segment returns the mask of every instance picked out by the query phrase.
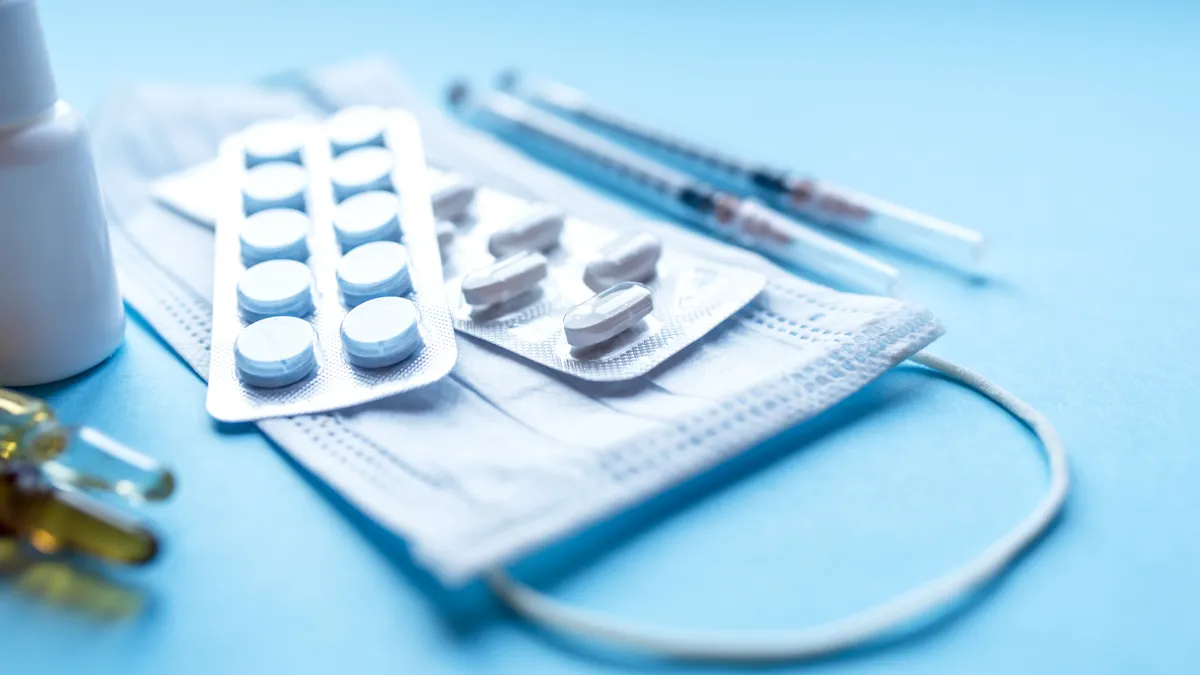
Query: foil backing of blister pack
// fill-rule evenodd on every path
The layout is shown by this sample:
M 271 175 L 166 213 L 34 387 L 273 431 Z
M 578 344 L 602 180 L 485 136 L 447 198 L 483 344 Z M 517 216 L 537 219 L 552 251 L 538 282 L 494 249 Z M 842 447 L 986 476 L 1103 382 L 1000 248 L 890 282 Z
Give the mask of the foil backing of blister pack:
M 315 311 L 305 318 L 317 334 L 318 365 L 314 373 L 297 383 L 278 388 L 251 387 L 242 382 L 237 373 L 234 352 L 236 338 L 248 324 L 239 313 L 237 285 L 245 269 L 238 234 L 246 218 L 241 190 L 246 168 L 243 135 L 236 135 L 223 142 L 218 159 L 222 190 L 216 214 L 212 348 L 207 410 L 215 419 L 233 422 L 320 412 L 349 407 L 425 386 L 447 376 L 457 358 L 454 331 L 446 301 L 440 255 L 429 197 L 428 178 L 416 119 L 403 110 L 388 110 L 384 134 L 385 144 L 394 154 L 391 182 L 400 202 L 399 218 L 403 244 L 407 248 L 412 289 L 406 296 L 418 307 L 420 332 L 424 344 L 415 354 L 392 366 L 376 369 L 358 368 L 347 361 L 342 350 L 341 325 L 348 311 L 339 296 L 336 268 L 343 252 L 331 227 L 335 202 L 330 173 L 333 158 L 326 123 L 301 121 L 308 134 L 301 158 L 309 179 L 304 201 L 312 225 L 308 236 Z
M 567 215 L 558 245 L 543 252 L 548 262 L 548 275 L 536 290 L 512 301 L 485 308 L 471 307 L 462 296 L 463 277 L 498 260 L 489 250 L 490 236 L 542 205 L 482 186 L 469 210 L 454 222 L 455 236 L 442 247 L 447 296 L 456 329 L 496 345 L 546 367 L 590 381 L 622 381 L 644 375 L 713 329 L 758 296 L 765 284 L 765 276 L 755 271 L 703 258 L 665 246 L 653 276 L 643 282 L 653 293 L 654 309 L 643 321 L 603 343 L 589 348 L 571 348 L 564 335 L 563 318 L 569 310 L 597 294 L 583 282 L 585 265 L 599 257 L 602 247 L 620 237 L 622 232 Z M 445 183 L 452 179 L 431 168 L 434 182 Z

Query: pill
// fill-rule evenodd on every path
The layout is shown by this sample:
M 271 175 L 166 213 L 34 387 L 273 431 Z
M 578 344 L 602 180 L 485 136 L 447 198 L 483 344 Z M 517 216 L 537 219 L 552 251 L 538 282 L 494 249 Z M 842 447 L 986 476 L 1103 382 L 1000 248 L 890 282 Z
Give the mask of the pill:
M 503 259 L 487 267 L 471 272 L 464 277 L 461 287 L 464 299 L 469 305 L 481 307 L 491 305 L 512 299 L 532 289 L 547 276 L 547 259 L 540 253 L 525 251 Z
M 304 126 L 292 120 L 276 120 L 253 124 L 243 131 L 243 146 L 247 168 L 263 163 L 279 161 L 300 164 L 302 160 L 302 153 L 306 137 Z
M 563 229 L 564 215 L 561 211 L 552 207 L 541 207 L 492 234 L 489 240 L 489 251 L 496 257 L 504 257 L 519 251 L 546 251 L 557 245 Z
M 337 280 L 343 303 L 348 307 L 353 307 L 376 298 L 402 295 L 412 290 L 408 263 L 408 256 L 405 246 L 392 241 L 380 241 L 359 246 L 342 257 L 337 266 Z
M 313 312 L 312 279 L 308 267 L 303 263 L 292 260 L 270 260 L 258 264 L 245 271 L 238 283 L 237 291 L 239 310 L 244 320 L 251 322 L 274 316 L 286 316 L 301 317 Z
M 473 202 L 476 194 L 477 186 L 472 183 L 459 179 L 440 186 L 435 185 L 431 191 L 431 199 L 434 216 L 438 220 L 456 220 L 462 217 Z
M 341 328 L 343 347 L 347 361 L 356 366 L 367 368 L 379 368 L 393 365 L 409 357 L 424 344 L 419 329 L 418 312 L 413 302 L 403 298 L 383 297 L 366 302 L 354 308 L 345 316 Z
M 401 237 L 399 219 L 399 199 L 395 193 L 381 190 L 372 190 L 354 195 L 337 205 L 332 221 L 335 234 L 344 251 L 366 243 L 384 240 L 397 240 Z
M 333 153 L 337 155 L 364 146 L 385 146 L 385 112 L 376 106 L 351 106 L 340 110 L 328 120 L 327 133 Z
M 248 385 L 271 388 L 281 387 L 300 381 L 310 374 L 316 366 L 315 338 L 313 329 L 307 321 L 293 317 L 280 316 L 263 319 L 248 326 L 239 335 L 234 344 L 235 365 L 240 378 Z
M 308 180 L 307 172 L 300 165 L 288 162 L 273 161 L 257 165 L 246 172 L 243 181 L 243 200 L 245 212 L 249 214 L 272 208 L 290 208 L 303 211 L 305 207 L 305 192 Z
M 662 240 L 657 236 L 647 232 L 636 232 L 623 235 L 601 249 L 599 258 L 588 263 L 585 268 L 583 279 L 586 285 L 594 291 L 600 292 L 618 283 L 626 281 L 646 281 L 654 275 L 656 266 L 662 252 Z
M 591 347 L 614 337 L 635 325 L 653 310 L 653 295 L 647 287 L 634 282 L 622 282 L 598 294 L 571 309 L 564 315 L 563 326 L 567 342 L 574 347 Z
M 243 261 L 248 268 L 266 260 L 287 259 L 302 261 L 308 258 L 309 254 L 307 235 L 310 225 L 308 215 L 295 209 L 277 208 L 258 212 L 245 219 L 239 236 Z
M 367 146 L 348 151 L 334 159 L 331 169 L 331 176 L 336 200 L 342 201 L 356 194 L 370 190 L 393 190 L 391 175 L 394 163 L 394 157 L 390 151 L 383 147 Z

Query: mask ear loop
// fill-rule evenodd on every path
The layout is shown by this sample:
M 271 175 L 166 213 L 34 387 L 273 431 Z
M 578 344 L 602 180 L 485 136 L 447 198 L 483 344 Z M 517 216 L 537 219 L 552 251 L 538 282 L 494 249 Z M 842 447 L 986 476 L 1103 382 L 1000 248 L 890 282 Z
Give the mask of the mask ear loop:
M 565 605 L 547 597 L 498 570 L 488 573 L 487 582 L 500 599 L 525 619 L 561 633 L 595 640 L 626 649 L 682 661 L 737 662 L 802 660 L 825 656 L 870 642 L 908 622 L 953 603 L 981 587 L 1012 565 L 1022 552 L 1036 542 L 1060 512 L 1068 492 L 1069 472 L 1065 449 L 1056 431 L 1041 413 L 981 375 L 931 354 L 918 353 L 910 359 L 977 390 L 1024 423 L 1041 441 L 1049 471 L 1049 484 L 1045 496 L 1024 520 L 972 560 L 941 577 L 870 608 L 831 622 L 807 628 L 756 632 L 682 631 L 648 626 Z

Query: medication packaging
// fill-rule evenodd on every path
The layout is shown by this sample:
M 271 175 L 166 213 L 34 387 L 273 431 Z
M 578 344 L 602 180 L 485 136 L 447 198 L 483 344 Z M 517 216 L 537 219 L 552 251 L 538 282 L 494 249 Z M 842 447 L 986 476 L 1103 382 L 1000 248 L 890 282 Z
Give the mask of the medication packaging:
M 444 290 L 438 240 L 417 123 L 404 111 L 352 107 L 322 123 L 300 119 L 263 122 L 224 141 L 220 153 L 222 194 L 217 214 L 212 359 L 207 405 L 210 414 L 221 421 L 243 421 L 344 408 L 421 387 L 443 378 L 455 363 L 457 352 Z
M 668 247 L 651 231 L 622 231 L 575 218 L 551 204 L 526 200 L 477 184 L 467 177 L 430 167 L 427 171 L 436 245 L 440 251 L 446 298 L 454 327 L 546 367 L 591 381 L 622 381 L 644 375 L 739 311 L 762 290 L 766 279 L 758 272 Z M 324 124 L 329 136 L 344 139 L 329 146 L 347 148 L 333 160 L 369 149 L 360 166 L 330 170 L 333 193 L 342 195 L 327 220 L 340 253 L 334 286 L 342 309 L 355 308 L 374 297 L 397 297 L 418 261 L 416 249 L 395 243 L 400 229 L 391 193 L 374 189 L 385 166 L 377 145 L 353 147 L 348 139 L 372 136 L 370 132 L 349 133 L 347 121 L 388 113 L 357 108 L 341 111 Z M 277 171 L 259 183 L 255 172 L 272 165 L 271 156 L 297 157 L 293 143 L 258 141 L 251 161 L 250 147 L 242 147 L 242 162 L 229 167 L 245 173 L 251 188 L 236 216 L 242 223 L 241 266 L 274 254 L 276 262 L 266 282 L 245 271 L 246 280 L 235 292 L 239 325 L 266 315 L 301 318 L 308 314 L 310 293 L 300 269 L 306 246 L 295 210 L 257 207 L 271 203 L 296 204 L 304 188 L 293 171 Z M 247 333 L 237 363 L 242 381 L 287 388 L 295 378 L 304 378 L 320 359 L 320 344 L 306 340 L 299 322 L 279 320 Z M 347 364 L 362 368 L 361 347 L 343 330 L 333 344 Z M 381 359 L 396 358 L 412 340 L 392 326 L 381 339 L 395 351 Z M 283 353 L 262 355 L 256 348 L 269 332 L 269 343 L 289 344 Z M 282 129 L 297 122 L 274 122 L 247 130 L 243 137 L 250 139 L 263 128 Z
M 547 367 L 591 381 L 621 381 L 641 376 L 701 337 L 751 301 L 764 287 L 765 278 L 757 272 L 665 247 L 660 238 L 649 232 L 622 232 L 572 217 L 552 205 L 527 201 L 490 188 L 479 188 L 464 178 L 430 169 L 438 195 L 457 194 L 473 188 L 474 201 L 459 198 L 454 208 L 443 207 L 442 246 L 447 295 L 456 328 Z

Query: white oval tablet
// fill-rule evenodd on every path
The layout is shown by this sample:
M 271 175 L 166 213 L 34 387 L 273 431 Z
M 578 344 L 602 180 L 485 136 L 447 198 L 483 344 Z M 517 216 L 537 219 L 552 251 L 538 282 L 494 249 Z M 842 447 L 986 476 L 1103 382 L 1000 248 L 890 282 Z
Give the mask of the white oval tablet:
M 455 220 L 461 218 L 473 202 L 478 188 L 475 184 L 460 178 L 451 176 L 452 179 L 444 184 L 435 186 L 431 190 L 431 199 L 434 216 L 438 220 Z
M 464 299 L 469 305 L 479 307 L 491 305 L 512 299 L 532 289 L 547 276 L 547 259 L 540 253 L 525 251 L 501 260 L 487 267 L 471 272 L 463 278 L 461 287 Z
M 316 366 L 315 340 L 313 328 L 304 320 L 292 317 L 270 317 L 254 323 L 242 330 L 235 342 L 234 349 L 235 364 L 239 377 L 246 383 L 252 386 L 271 388 L 280 387 L 295 383 L 307 377 Z
M 344 304 L 350 308 L 376 298 L 403 295 L 412 289 L 408 263 L 408 256 L 405 246 L 388 240 L 361 245 L 348 253 L 338 262 L 337 273 L 338 285 Z
M 381 108 L 374 106 L 350 106 L 339 111 L 330 118 L 327 125 L 327 133 L 334 155 L 365 146 L 384 146 L 385 113 Z
M 504 228 L 493 233 L 489 239 L 489 250 L 495 257 L 504 257 L 519 251 L 546 251 L 557 245 L 561 236 L 565 217 L 562 211 L 554 207 L 544 206 L 538 208 Z
M 279 316 L 303 317 L 313 311 L 312 279 L 308 267 L 303 263 L 292 260 L 270 260 L 258 264 L 245 271 L 238 283 L 237 290 L 239 310 L 245 320 L 252 322 L 268 317 Z
M 409 357 L 421 347 L 423 342 L 419 330 L 418 312 L 414 303 L 404 298 L 384 297 L 366 302 L 352 309 L 343 320 L 341 331 L 344 351 L 347 361 L 356 366 L 367 368 L 380 368 L 393 365 Z
M 368 146 L 348 151 L 334 159 L 331 169 L 331 176 L 336 200 L 342 201 L 356 194 L 370 190 L 393 190 L 391 174 L 394 164 L 394 155 L 384 147 Z
M 305 211 L 305 192 L 308 181 L 307 171 L 299 165 L 289 162 L 273 161 L 256 165 L 245 173 L 242 185 L 244 209 L 247 214 L 252 214 L 262 210 L 273 208 L 288 208 Z
M 242 135 L 246 166 L 253 167 L 259 164 L 276 161 L 300 164 L 302 160 L 302 153 L 306 138 L 305 127 L 294 120 L 272 120 L 251 125 L 244 130 Z
M 662 240 L 657 236 L 647 232 L 636 232 L 623 235 L 601 249 L 600 253 L 601 257 L 588 263 L 585 268 L 583 279 L 586 285 L 594 291 L 601 292 L 618 283 L 626 281 L 645 281 L 653 276 L 662 252 Z
M 242 256 L 244 264 L 250 267 L 267 260 L 286 259 L 302 261 L 308 258 L 309 252 L 307 237 L 310 221 L 306 213 L 293 209 L 276 208 L 258 212 L 248 217 L 243 223 L 239 236 Z
M 336 237 L 344 250 L 350 250 L 357 246 L 374 241 L 389 240 L 398 240 L 401 236 L 399 218 L 399 197 L 393 192 L 381 190 L 371 190 L 354 195 L 337 205 L 333 218 L 333 226 Z
M 636 324 L 653 310 L 653 295 L 647 287 L 633 282 L 623 282 L 608 289 L 569 310 L 564 316 L 563 327 L 567 342 L 574 347 L 589 347 L 613 338 Z

